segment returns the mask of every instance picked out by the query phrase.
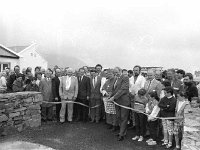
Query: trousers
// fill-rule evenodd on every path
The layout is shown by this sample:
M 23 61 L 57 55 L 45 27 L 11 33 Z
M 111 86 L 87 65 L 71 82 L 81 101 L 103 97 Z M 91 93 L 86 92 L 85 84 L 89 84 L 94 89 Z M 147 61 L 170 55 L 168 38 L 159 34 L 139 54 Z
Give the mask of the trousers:
M 61 103 L 60 116 L 60 122 L 65 122 L 66 107 L 67 105 L 67 117 L 68 121 L 72 121 L 73 115 L 73 105 L 75 104 L 71 103 L 65 103 L 66 100 L 61 100 L 62 104 Z

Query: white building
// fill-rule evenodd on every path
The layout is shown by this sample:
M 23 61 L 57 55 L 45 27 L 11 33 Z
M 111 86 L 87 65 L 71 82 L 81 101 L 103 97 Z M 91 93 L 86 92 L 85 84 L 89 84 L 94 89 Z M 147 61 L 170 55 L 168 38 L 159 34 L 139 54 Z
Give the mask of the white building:
M 1 50 L 0 57 L 0 64 L 3 65 L 1 70 L 5 69 L 4 65 L 5 66 L 8 67 L 12 69 L 13 69 L 15 65 L 19 65 L 21 70 L 24 68 L 31 67 L 34 72 L 35 67 L 38 66 L 42 68 L 47 69 L 48 65 L 48 62 L 38 53 L 37 49 L 37 45 L 34 43 L 28 46 L 15 46 L 6 48 L 5 46 L 1 45 L 0 46 Z M 2 58 L 7 58 L 3 60 Z

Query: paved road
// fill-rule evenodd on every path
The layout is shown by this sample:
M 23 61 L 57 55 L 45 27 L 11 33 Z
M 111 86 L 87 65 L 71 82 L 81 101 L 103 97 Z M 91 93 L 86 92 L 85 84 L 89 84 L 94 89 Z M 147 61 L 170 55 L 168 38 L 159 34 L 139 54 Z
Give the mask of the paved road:
M 110 131 L 106 127 L 104 123 L 97 124 L 93 123 L 82 123 L 78 122 L 70 124 L 69 123 L 61 124 L 54 122 L 51 122 L 44 124 L 39 128 L 29 129 L 20 133 L 14 131 L 12 135 L 9 135 L 4 138 L 0 138 L 0 143 L 2 144 L 6 142 L 20 141 L 24 141 L 38 144 L 50 147 L 57 150 L 165 150 L 160 144 L 157 146 L 149 146 L 144 142 L 137 142 L 130 140 L 134 135 L 134 130 L 129 130 L 127 136 L 124 141 L 118 142 L 116 136 Z

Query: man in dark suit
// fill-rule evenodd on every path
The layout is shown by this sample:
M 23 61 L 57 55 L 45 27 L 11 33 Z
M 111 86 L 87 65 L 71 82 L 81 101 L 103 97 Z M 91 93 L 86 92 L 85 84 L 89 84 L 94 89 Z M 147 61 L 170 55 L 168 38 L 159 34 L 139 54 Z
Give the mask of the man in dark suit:
M 130 106 L 129 91 L 129 77 L 127 76 L 123 76 L 122 74 L 122 70 L 118 67 L 117 66 L 114 70 L 114 72 L 117 78 L 115 83 L 114 86 L 113 92 L 112 92 L 110 100 L 113 101 L 113 100 L 120 105 L 125 106 Z M 123 140 L 125 135 L 126 135 L 129 110 L 116 105 L 116 112 L 117 116 L 120 126 L 120 131 L 118 135 L 118 141 L 122 141 Z
M 91 75 L 90 82 L 91 87 L 90 102 L 90 106 L 93 107 L 97 105 L 98 105 L 100 106 L 96 108 L 92 108 L 90 112 L 91 112 L 90 116 L 91 118 L 91 122 L 95 122 L 96 120 L 96 123 L 99 123 L 100 119 L 100 109 L 101 99 L 102 95 L 100 91 L 101 83 L 101 77 L 99 76 L 98 75 L 96 70 L 92 70 L 90 71 Z
M 43 101 L 50 102 L 54 101 L 53 100 L 52 87 L 52 81 L 51 77 L 53 73 L 54 72 L 50 69 L 48 69 L 45 73 L 45 78 L 42 79 L 39 84 L 39 90 L 42 94 L 43 98 Z M 53 105 L 48 103 L 43 103 L 41 106 L 41 111 L 42 121 L 46 122 L 47 121 L 52 121 L 53 113 Z
M 58 67 L 56 70 L 55 68 L 55 76 L 56 77 L 52 78 L 52 87 L 53 99 L 58 102 L 59 102 L 61 101 L 59 93 L 60 79 L 59 79 L 61 75 L 61 71 Z M 61 107 L 61 104 L 57 104 L 56 107 L 56 118 L 58 122 L 60 118 L 59 116 Z
M 82 104 L 89 105 L 90 88 L 90 78 L 89 78 L 85 76 L 84 75 L 85 72 L 83 68 L 81 68 L 79 69 L 78 84 L 78 91 L 77 102 L 84 103 Z M 88 119 L 89 108 L 85 107 L 86 106 L 77 105 L 77 119 L 75 120 L 79 121 L 81 120 L 85 122 L 89 120 Z

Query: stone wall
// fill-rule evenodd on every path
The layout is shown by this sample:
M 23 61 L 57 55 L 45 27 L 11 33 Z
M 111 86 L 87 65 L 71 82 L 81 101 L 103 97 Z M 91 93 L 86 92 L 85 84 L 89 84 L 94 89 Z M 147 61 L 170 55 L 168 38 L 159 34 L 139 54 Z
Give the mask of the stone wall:
M 5 128 L 13 127 L 19 131 L 21 131 L 27 128 L 28 127 L 37 127 L 41 125 L 41 110 L 40 105 L 42 100 L 42 96 L 41 93 L 37 92 L 18 92 L 16 93 L 12 93 L 0 94 L 0 127 L 7 127 Z
M 184 130 L 182 144 L 182 150 L 200 150 L 200 108 L 194 108 L 190 109 L 185 109 L 185 119 Z M 189 111 L 190 110 L 193 112 L 189 113 Z

